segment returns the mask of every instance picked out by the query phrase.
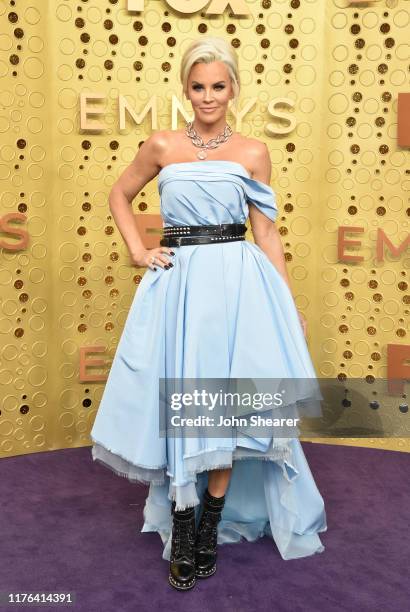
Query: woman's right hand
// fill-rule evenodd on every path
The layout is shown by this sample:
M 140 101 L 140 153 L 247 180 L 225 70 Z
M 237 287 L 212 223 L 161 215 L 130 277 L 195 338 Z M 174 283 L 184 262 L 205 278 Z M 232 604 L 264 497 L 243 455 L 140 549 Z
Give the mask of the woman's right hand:
M 138 267 L 148 267 L 153 270 L 156 270 L 158 266 L 168 269 L 173 266 L 169 258 L 164 254 L 174 255 L 175 253 L 168 247 L 161 246 L 150 249 L 145 249 L 135 254 L 131 254 L 131 260 L 134 265 Z

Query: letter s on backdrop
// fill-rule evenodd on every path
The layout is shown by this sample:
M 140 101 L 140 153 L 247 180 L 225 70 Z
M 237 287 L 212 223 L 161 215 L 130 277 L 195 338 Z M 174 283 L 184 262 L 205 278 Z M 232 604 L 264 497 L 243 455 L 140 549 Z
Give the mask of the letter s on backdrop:
M 27 247 L 29 239 L 29 235 L 27 231 L 23 229 L 9 225 L 9 222 L 14 221 L 26 221 L 27 217 L 23 213 L 13 212 L 0 217 L 0 233 L 6 233 L 15 236 L 20 236 L 21 238 L 18 242 L 9 243 L 0 236 L 0 248 L 6 249 L 12 251 L 24 250 Z

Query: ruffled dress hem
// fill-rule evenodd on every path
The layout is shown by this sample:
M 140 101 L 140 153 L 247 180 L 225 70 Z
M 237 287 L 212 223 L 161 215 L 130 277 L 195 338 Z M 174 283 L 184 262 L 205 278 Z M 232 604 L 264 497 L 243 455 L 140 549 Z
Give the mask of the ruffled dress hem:
M 232 469 L 234 461 L 254 459 L 261 461 L 274 461 L 281 467 L 284 477 L 290 481 L 299 473 L 291 463 L 291 450 L 286 444 L 278 447 L 274 447 L 272 441 L 269 449 L 263 453 L 241 447 L 222 449 L 205 449 L 198 453 L 184 458 L 185 467 L 184 472 L 189 480 L 175 485 L 175 476 L 168 470 L 166 465 L 158 466 L 147 466 L 133 463 L 116 451 L 107 448 L 102 444 L 93 439 L 94 444 L 91 449 L 93 460 L 100 463 L 111 470 L 117 475 L 126 478 L 132 482 L 148 485 L 164 485 L 167 475 L 170 479 L 169 486 L 169 501 L 176 501 L 176 510 L 182 510 L 195 506 L 200 503 L 194 485 L 197 481 L 197 475 L 206 471 L 220 469 Z
M 271 447 L 263 453 L 241 447 L 225 450 L 212 449 L 184 459 L 191 462 L 187 481 L 176 486 L 166 466 L 149 466 L 137 465 L 94 440 L 92 451 L 93 459 L 103 464 L 118 475 L 128 478 L 132 482 L 139 482 L 150 486 L 143 510 L 144 522 L 141 532 L 158 532 L 164 545 L 162 559 L 170 561 L 172 533 L 171 501 L 176 500 L 178 510 L 194 506 L 197 521 L 200 513 L 200 502 L 208 481 L 208 471 L 214 469 L 233 468 L 230 480 L 231 498 L 229 494 L 218 528 L 218 544 L 238 543 L 244 539 L 252 543 L 265 535 L 273 540 L 283 560 L 300 558 L 323 552 L 325 548 L 317 534 L 327 531 L 326 515 L 323 500 L 313 480 L 305 478 L 309 468 L 301 446 L 298 439 L 290 439 L 281 447 Z M 238 500 L 239 495 L 242 501 L 229 505 L 229 499 Z M 247 482 L 246 492 L 243 489 L 243 482 Z M 302 472 L 304 478 L 298 478 Z M 165 485 L 169 477 L 169 486 Z

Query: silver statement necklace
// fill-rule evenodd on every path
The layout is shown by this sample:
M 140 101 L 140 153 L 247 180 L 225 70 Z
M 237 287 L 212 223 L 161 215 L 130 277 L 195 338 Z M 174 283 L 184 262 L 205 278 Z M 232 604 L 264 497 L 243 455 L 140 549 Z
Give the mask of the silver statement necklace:
M 185 132 L 187 136 L 191 138 L 193 145 L 202 149 L 197 153 L 197 157 L 202 160 L 208 158 L 207 149 L 212 149 L 218 147 L 221 143 L 226 142 L 233 132 L 229 125 L 227 123 L 223 133 L 211 139 L 205 144 L 200 134 L 199 136 L 193 126 L 193 122 L 187 122 Z

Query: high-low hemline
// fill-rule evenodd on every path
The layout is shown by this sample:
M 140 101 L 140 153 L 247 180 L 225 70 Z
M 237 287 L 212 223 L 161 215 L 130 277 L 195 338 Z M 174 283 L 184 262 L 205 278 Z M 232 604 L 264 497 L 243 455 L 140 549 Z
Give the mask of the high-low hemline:
M 240 541 L 242 536 L 251 540 L 262 535 L 271 534 L 283 559 L 297 558 L 325 550 L 317 534 L 327 530 L 324 503 L 308 465 L 298 438 L 259 438 L 246 430 L 233 431 L 229 446 L 217 437 L 173 438 L 159 436 L 158 382 L 160 378 L 293 379 L 315 379 L 316 375 L 290 288 L 259 245 L 246 241 L 185 246 L 174 249 L 172 269 L 147 269 L 135 293 L 108 377 L 91 433 L 93 443 L 92 458 L 121 476 L 149 486 L 142 531 L 158 531 L 164 543 L 163 559 L 169 558 L 170 540 L 171 503 L 174 498 L 179 509 L 193 505 L 198 510 L 210 470 L 231 466 L 232 472 L 218 535 L 219 543 Z M 250 177 L 248 172 L 238 162 L 213 161 L 172 164 L 161 170 L 158 182 L 164 226 L 233 223 L 246 223 L 250 206 L 254 205 L 274 223 L 278 215 L 276 196 L 271 187 Z

